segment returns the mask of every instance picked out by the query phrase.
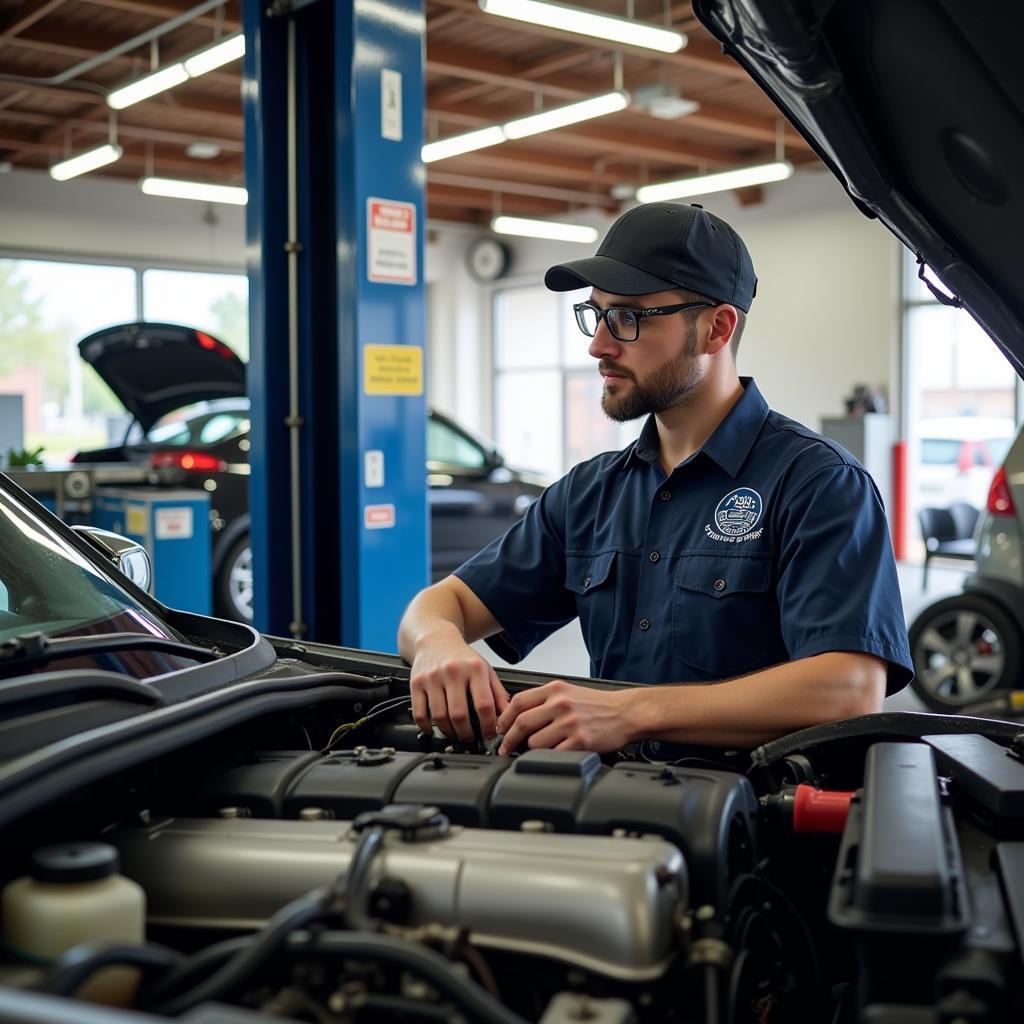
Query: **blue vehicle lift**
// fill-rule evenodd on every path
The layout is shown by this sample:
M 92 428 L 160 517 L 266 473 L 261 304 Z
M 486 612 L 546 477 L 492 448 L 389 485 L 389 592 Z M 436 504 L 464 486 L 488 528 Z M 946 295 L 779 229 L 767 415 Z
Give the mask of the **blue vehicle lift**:
M 422 164 L 424 19 L 422 0 L 244 0 L 246 157 L 251 349 L 248 383 L 252 404 L 250 500 L 257 628 L 273 633 L 383 651 L 396 650 L 396 627 L 406 604 L 430 579 L 425 440 L 426 414 L 424 286 L 422 272 L 425 172 Z

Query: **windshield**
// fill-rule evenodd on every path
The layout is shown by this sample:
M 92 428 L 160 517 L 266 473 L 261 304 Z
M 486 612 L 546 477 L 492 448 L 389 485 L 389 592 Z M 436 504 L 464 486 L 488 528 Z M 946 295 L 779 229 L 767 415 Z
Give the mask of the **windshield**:
M 179 640 L 180 636 L 133 599 L 61 537 L 0 487 L 0 643 L 29 632 L 42 632 L 52 637 L 82 636 L 106 633 L 131 632 Z

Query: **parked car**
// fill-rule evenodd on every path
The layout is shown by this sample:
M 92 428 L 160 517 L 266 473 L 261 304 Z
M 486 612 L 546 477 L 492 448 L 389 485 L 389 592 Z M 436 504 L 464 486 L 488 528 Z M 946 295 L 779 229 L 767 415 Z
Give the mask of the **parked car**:
M 909 637 L 916 675 L 912 686 L 927 706 L 938 711 L 957 711 L 990 700 L 1003 691 L 1021 688 L 1024 644 L 1024 429 L 1020 430 L 994 475 L 976 529 L 976 572 L 965 579 L 963 593 L 940 600 L 925 608 L 910 626 Z
M 945 508 L 962 501 L 978 509 L 984 505 L 994 473 L 1006 455 L 1014 435 L 1014 423 L 1011 418 L 959 416 L 929 418 L 919 421 L 914 427 L 918 440 L 918 453 L 916 471 L 916 491 L 920 506 Z
M 75 453 L 72 462 L 140 462 L 161 469 L 160 480 L 167 486 L 206 490 L 210 492 L 214 612 L 247 623 L 253 619 L 253 588 L 248 500 L 250 406 L 245 394 L 245 365 L 228 346 L 206 333 L 177 324 L 131 323 L 104 328 L 79 342 L 81 357 L 97 371 L 134 419 L 120 445 Z M 471 433 L 437 411 L 429 411 L 427 427 L 427 473 L 431 528 L 431 579 L 441 579 L 517 521 L 547 483 L 538 475 L 508 468 L 490 441 Z
M 970 990 L 974 1010 L 997 998 L 1006 1015 L 976 1013 L 974 1020 L 1020 1019 L 1024 993 L 993 845 L 974 823 L 979 815 L 1013 828 L 1013 808 L 992 807 L 976 773 L 995 760 L 1005 773 L 1018 727 L 993 721 L 911 714 L 875 715 L 805 730 L 748 753 L 653 743 L 631 744 L 603 759 L 589 752 L 528 750 L 497 757 L 492 744 L 421 734 L 410 716 L 409 669 L 396 657 L 260 635 L 249 625 L 166 609 L 142 589 L 148 569 L 142 547 L 87 526 L 72 529 L 0 474 L 0 928 L 0 1020 L 58 1024 L 282 1020 L 374 1024 L 458 1019 L 489 1024 L 589 1020 L 726 1024 L 882 1018 L 855 1012 L 874 999 L 926 1007 L 969 984 L 979 951 L 970 949 L 936 996 L 935 975 L 977 935 L 985 937 L 984 986 Z M 942 776 L 969 779 L 952 811 L 943 807 L 934 757 L 942 757 Z M 502 684 L 513 693 L 548 682 L 546 675 L 501 669 Z M 890 952 L 908 927 L 918 940 L 900 949 L 900 971 L 893 975 Z M 951 837 L 958 825 L 974 829 L 962 855 Z M 631 685 L 575 680 L 585 686 L 625 688 Z

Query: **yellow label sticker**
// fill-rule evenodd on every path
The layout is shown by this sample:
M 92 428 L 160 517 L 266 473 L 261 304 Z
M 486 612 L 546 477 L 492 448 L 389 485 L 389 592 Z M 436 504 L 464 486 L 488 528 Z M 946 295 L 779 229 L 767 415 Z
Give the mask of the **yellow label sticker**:
M 1014 710 L 1019 710 L 1024 708 L 1024 691 L 1016 690 L 1009 693 L 1010 701 L 1010 707 Z
M 371 345 L 364 346 L 364 393 L 368 395 L 420 395 L 424 392 L 423 369 L 423 346 L 407 345 Z
M 147 518 L 145 506 L 131 505 L 126 506 L 126 518 L 125 529 L 128 534 L 133 535 L 145 535 L 147 532 Z

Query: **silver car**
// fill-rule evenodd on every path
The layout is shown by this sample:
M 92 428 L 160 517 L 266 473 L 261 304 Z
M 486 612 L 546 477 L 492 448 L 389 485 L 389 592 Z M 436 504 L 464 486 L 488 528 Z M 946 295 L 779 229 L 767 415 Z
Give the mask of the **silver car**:
M 1014 710 L 1013 697 L 1004 692 L 1023 689 L 1022 652 L 1024 645 L 1024 428 L 1018 434 L 993 479 L 976 528 L 976 572 L 965 580 L 963 593 L 937 601 L 925 609 L 910 626 L 909 637 L 916 675 L 912 688 L 929 708 L 941 711 L 965 709 L 1002 697 L 1010 701 L 1009 710 Z

